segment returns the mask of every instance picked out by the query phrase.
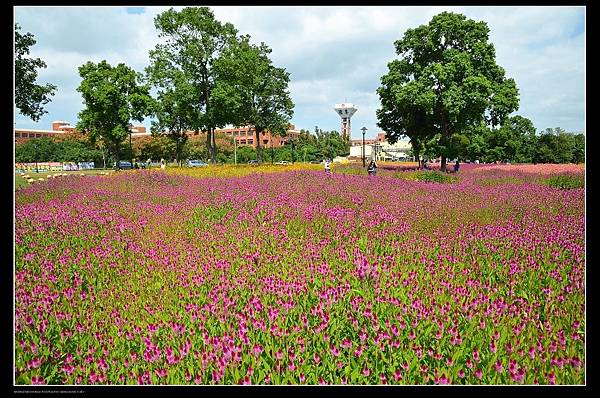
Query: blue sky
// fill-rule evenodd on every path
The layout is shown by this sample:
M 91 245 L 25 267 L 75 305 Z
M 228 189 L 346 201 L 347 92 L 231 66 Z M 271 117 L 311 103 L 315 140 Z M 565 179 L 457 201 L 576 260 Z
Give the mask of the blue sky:
M 264 42 L 273 49 L 271 56 L 275 65 L 286 69 L 291 75 L 290 92 L 296 108 L 291 122 L 299 129 L 340 130 L 339 118 L 333 109 L 335 103 L 347 101 L 355 104 L 359 110 L 352 119 L 352 138 L 359 138 L 362 125 L 368 128 L 367 138 L 379 131 L 375 111 L 380 105 L 376 90 L 380 84 L 380 77 L 387 72 L 387 63 L 396 58 L 393 43 L 409 28 L 428 23 L 433 16 L 443 11 L 460 12 L 473 19 L 486 21 L 490 29 L 490 39 L 496 47 L 497 61 L 516 82 L 520 92 L 520 109 L 515 113 L 531 119 L 538 131 L 551 127 L 561 127 L 568 131 L 585 131 L 585 7 L 418 7 L 395 6 L 375 7 L 343 7 L 219 6 L 211 8 L 220 21 L 233 23 L 241 34 L 250 34 L 254 43 Z M 77 68 L 88 61 L 98 62 L 105 59 L 112 64 L 123 62 L 140 72 L 148 65 L 148 51 L 154 47 L 157 37 L 153 22 L 155 16 L 169 7 L 30 7 L 14 7 L 15 21 L 22 25 L 22 32 L 32 32 L 37 41 L 30 54 L 43 59 L 49 67 L 40 71 L 38 82 L 49 82 L 58 86 L 57 93 L 46 107 L 47 112 L 37 124 L 15 111 L 15 128 L 49 129 L 52 120 L 65 120 L 75 124 L 82 105 L 81 96 L 76 90 L 80 82 Z M 149 127 L 148 119 L 141 123 Z

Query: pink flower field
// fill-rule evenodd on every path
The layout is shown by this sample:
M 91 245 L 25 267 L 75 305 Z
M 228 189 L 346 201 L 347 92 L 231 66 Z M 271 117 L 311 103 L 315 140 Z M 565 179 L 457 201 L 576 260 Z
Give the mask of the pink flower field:
M 16 192 L 15 225 L 15 383 L 64 385 L 131 384 L 585 384 L 585 189 L 556 189 L 542 182 L 552 175 L 584 176 L 582 166 L 499 166 L 465 165 L 452 183 L 432 183 L 397 178 L 393 171 L 374 176 L 295 170 L 234 177 L 203 178 L 155 170 L 128 171 L 109 176 L 73 176 L 32 185 Z

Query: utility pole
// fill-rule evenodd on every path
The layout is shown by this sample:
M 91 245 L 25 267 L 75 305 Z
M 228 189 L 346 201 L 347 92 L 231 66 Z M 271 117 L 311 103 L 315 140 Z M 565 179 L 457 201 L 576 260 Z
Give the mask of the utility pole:
M 234 135 L 234 165 L 237 165 L 237 141 Z

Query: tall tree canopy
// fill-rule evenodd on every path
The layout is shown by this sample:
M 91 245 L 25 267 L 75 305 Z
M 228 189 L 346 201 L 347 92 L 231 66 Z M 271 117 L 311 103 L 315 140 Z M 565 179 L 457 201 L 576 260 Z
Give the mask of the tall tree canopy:
M 177 12 L 172 8 L 156 16 L 155 26 L 162 41 L 150 53 L 151 64 L 146 70 L 150 83 L 158 89 L 157 121 L 153 125 L 155 131 L 166 130 L 175 140 L 181 149 L 185 143 L 185 131 L 189 130 L 207 132 L 206 144 L 212 160 L 216 162 L 216 145 L 214 129 L 220 127 L 217 112 L 211 108 L 211 96 L 216 83 L 213 64 L 226 48 L 234 42 L 237 32 L 233 25 L 229 23 L 223 24 L 216 20 L 212 11 L 207 7 L 189 7 Z
M 39 58 L 33 58 L 27 57 L 30 51 L 30 47 L 34 45 L 36 41 L 31 33 L 22 34 L 19 32 L 21 28 L 18 24 L 15 24 L 15 68 L 14 72 L 15 80 L 15 105 L 19 109 L 20 113 L 30 118 L 34 121 L 38 121 L 43 114 L 48 113 L 43 108 L 44 105 L 50 102 L 50 97 L 55 94 L 56 86 L 50 84 L 40 85 L 35 83 L 38 75 L 37 69 L 42 68 L 46 68 L 46 63 Z
M 92 142 L 101 138 L 114 155 L 118 165 L 120 160 L 121 144 L 129 136 L 130 120 L 141 121 L 152 112 L 153 105 L 148 86 L 138 83 L 142 80 L 142 76 L 129 67 L 122 63 L 113 67 L 104 60 L 97 64 L 90 61 L 78 68 L 82 81 L 77 90 L 82 94 L 85 107 L 79 114 L 77 129 L 85 132 L 89 135 Z
M 287 131 L 293 112 L 294 105 L 291 99 L 288 87 L 289 81 L 289 73 L 283 68 L 275 67 L 268 55 L 273 51 L 263 42 L 258 46 L 250 43 L 250 36 L 246 35 L 240 37 L 236 43 L 227 49 L 222 56 L 215 63 L 215 68 L 218 79 L 211 99 L 221 121 L 241 126 L 247 125 L 254 126 L 258 158 L 262 159 L 260 134 L 267 129 L 274 134 L 284 135 Z
M 429 24 L 406 30 L 402 39 L 395 42 L 396 52 L 402 58 L 388 63 L 389 72 L 380 79 L 382 84 L 378 91 L 382 105 L 377 111 L 378 126 L 385 130 L 389 141 L 394 143 L 403 135 L 408 136 L 411 141 L 420 143 L 435 138 L 442 158 L 441 169 L 446 171 L 446 159 L 456 146 L 452 139 L 456 133 L 464 134 L 482 122 L 494 126 L 501 124 L 510 113 L 518 109 L 518 90 L 513 79 L 505 77 L 505 70 L 496 64 L 494 44 L 488 42 L 489 28 L 485 22 L 468 19 L 462 14 L 444 12 L 433 17 Z

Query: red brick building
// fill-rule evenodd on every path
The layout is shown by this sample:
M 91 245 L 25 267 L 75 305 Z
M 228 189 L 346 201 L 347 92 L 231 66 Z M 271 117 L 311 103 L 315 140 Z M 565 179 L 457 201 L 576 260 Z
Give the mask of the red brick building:
M 256 149 L 257 145 L 254 126 L 246 126 L 244 127 L 236 127 L 232 128 L 216 129 L 216 134 L 220 133 L 235 140 L 237 145 L 242 146 L 251 146 Z M 300 137 L 300 131 L 295 129 L 295 125 L 290 125 L 288 130 L 286 136 L 280 136 L 272 134 L 268 131 L 262 131 L 259 136 L 260 144 L 263 147 L 268 148 L 272 147 L 274 148 L 284 146 L 290 139 Z
M 365 139 L 364 142 L 365 145 L 372 145 L 378 143 L 382 143 L 387 141 L 385 136 L 385 132 L 379 132 L 376 137 L 377 138 L 371 139 Z M 363 142 L 362 138 L 355 140 L 351 140 L 351 146 L 362 146 Z
M 254 127 L 250 126 L 246 126 L 242 127 L 235 127 L 215 129 L 215 134 L 222 134 L 235 140 L 238 146 L 252 146 L 254 149 L 257 146 Z M 269 131 L 264 131 L 260 133 L 260 146 L 268 148 L 272 147 L 274 148 L 284 146 L 292 138 L 296 138 L 300 136 L 300 131 L 295 129 L 295 125 L 291 125 L 287 132 L 286 136 L 280 136 L 271 134 Z M 152 135 L 144 127 L 142 131 L 135 131 L 135 128 L 133 129 L 132 138 Z M 193 131 L 188 131 L 187 135 L 204 135 L 202 132 L 196 133 Z
M 15 129 L 15 143 L 21 143 L 31 139 L 45 137 L 56 137 L 69 132 L 76 132 L 75 127 L 70 125 L 68 121 L 54 121 L 52 124 L 52 130 Z M 214 130 L 218 134 L 222 134 L 235 140 L 238 146 L 252 146 L 254 149 L 257 146 L 254 127 L 250 126 L 237 127 L 218 129 Z M 261 146 L 269 148 L 274 148 L 284 146 L 290 139 L 299 137 L 300 131 L 295 129 L 295 125 L 290 125 L 286 136 L 273 135 L 268 131 L 262 131 L 259 138 Z M 144 125 L 130 125 L 132 139 L 151 135 Z M 189 131 L 187 135 L 196 135 L 194 131 Z

